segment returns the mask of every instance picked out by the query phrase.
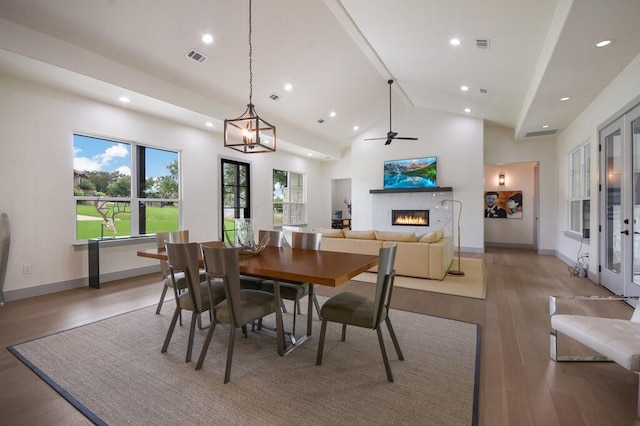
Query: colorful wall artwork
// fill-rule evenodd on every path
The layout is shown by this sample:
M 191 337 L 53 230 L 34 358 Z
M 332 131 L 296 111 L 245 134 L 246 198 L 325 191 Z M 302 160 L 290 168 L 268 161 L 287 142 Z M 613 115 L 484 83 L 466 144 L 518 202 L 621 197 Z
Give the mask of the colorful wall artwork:
M 484 217 L 487 218 L 512 219 L 522 219 L 523 215 L 523 210 L 522 191 L 486 191 L 484 194 L 485 205 Z

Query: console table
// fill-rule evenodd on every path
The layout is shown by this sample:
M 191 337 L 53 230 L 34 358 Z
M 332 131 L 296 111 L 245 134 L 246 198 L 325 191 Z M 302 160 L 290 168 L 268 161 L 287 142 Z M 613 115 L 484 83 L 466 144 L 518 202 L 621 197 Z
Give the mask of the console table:
M 142 242 L 141 240 L 145 239 L 152 241 L 148 235 L 141 235 L 139 236 L 113 237 L 101 238 L 94 238 L 88 239 L 88 275 L 89 286 L 96 289 L 100 289 L 100 246 L 113 246 L 135 244 Z

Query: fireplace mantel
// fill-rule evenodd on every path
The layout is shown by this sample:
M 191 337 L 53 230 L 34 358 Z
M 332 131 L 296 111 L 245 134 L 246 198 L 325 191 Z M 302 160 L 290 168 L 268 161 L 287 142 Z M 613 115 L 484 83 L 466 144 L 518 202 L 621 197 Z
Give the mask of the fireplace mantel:
M 371 189 L 368 193 L 375 194 L 381 194 L 402 193 L 428 192 L 452 192 L 452 187 L 437 187 L 433 188 L 429 187 L 430 188 L 411 188 L 389 189 Z

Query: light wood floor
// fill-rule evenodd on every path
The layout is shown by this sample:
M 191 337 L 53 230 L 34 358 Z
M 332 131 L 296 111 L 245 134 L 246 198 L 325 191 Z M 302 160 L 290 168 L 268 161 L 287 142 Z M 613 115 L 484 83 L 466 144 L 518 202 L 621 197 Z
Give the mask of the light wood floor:
M 635 425 L 638 376 L 612 363 L 555 363 L 549 359 L 548 295 L 553 294 L 608 294 L 605 290 L 584 278 L 570 276 L 566 265 L 553 256 L 537 256 L 534 251 L 494 248 L 489 248 L 484 255 L 470 255 L 485 258 L 488 281 L 487 300 L 480 300 L 398 288 L 394 289 L 393 304 L 396 308 L 481 324 L 480 424 L 484 426 L 515 425 Z M 159 274 L 105 284 L 101 290 L 83 288 L 35 298 L 7 303 L 0 310 L 0 345 L 4 347 L 94 321 L 155 303 L 161 291 Z M 90 424 L 84 417 L 4 348 L 0 352 L 0 425 L 63 425 Z M 572 302 L 561 306 L 562 311 L 623 318 L 630 318 L 632 309 L 619 302 Z M 373 286 L 354 283 L 339 288 L 371 295 Z M 319 294 L 330 295 L 335 290 L 316 286 Z M 162 314 L 170 315 L 168 306 Z

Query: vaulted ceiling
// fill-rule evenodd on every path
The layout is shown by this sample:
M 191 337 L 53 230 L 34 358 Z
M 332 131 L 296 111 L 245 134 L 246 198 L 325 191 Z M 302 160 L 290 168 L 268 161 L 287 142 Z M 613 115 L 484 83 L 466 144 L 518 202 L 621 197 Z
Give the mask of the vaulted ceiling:
M 563 130 L 640 51 L 640 1 L 634 0 L 397 0 L 254 0 L 252 34 L 253 101 L 260 116 L 277 126 L 279 147 L 301 155 L 311 152 L 321 159 L 338 158 L 353 138 L 369 136 L 367 130 L 388 120 L 388 79 L 395 79 L 392 102 L 394 111 L 410 107 L 433 109 L 481 118 L 513 129 L 517 139 Z M 248 0 L 0 0 L 0 74 L 29 79 L 103 101 L 219 132 L 224 119 L 237 117 L 244 111 L 249 98 Z M 207 59 L 199 62 L 186 56 L 193 49 Z M 594 48 L 596 41 L 614 39 L 607 48 Z M 214 36 L 211 45 L 201 42 L 205 32 Z M 125 95 L 132 100 L 128 105 L 119 104 L 118 97 Z M 452 37 L 460 40 L 460 46 L 450 45 Z M 283 88 L 288 82 L 293 88 L 288 92 Z M 204 127 L 208 120 L 214 128 Z

